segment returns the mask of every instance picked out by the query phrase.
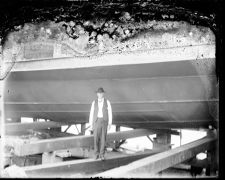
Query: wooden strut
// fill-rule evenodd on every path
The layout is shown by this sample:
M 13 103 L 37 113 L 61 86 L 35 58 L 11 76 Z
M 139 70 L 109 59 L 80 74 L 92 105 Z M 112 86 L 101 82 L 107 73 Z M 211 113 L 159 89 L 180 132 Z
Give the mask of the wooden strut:
M 68 127 L 63 131 L 66 132 L 67 132 L 67 131 L 71 126 L 72 125 L 68 125 Z
M 208 150 L 214 147 L 216 142 L 216 138 L 214 137 L 205 137 L 203 138 L 195 141 L 173 149 L 163 152 L 157 154 L 150 157 L 147 157 L 136 161 L 130 164 L 106 171 L 102 173 L 96 175 L 93 177 L 103 177 L 108 178 L 106 177 L 117 178 L 123 178 L 121 177 L 131 178 L 142 177 L 141 174 L 146 173 L 151 177 L 155 175 L 155 174 L 175 165 L 183 162 L 193 157 L 197 154 L 206 150 Z
M 146 136 L 153 144 L 154 142 L 149 136 Z
M 23 140 L 14 142 L 11 144 L 7 144 L 10 145 L 14 148 L 14 151 L 15 155 L 19 156 L 23 156 L 28 155 L 37 154 L 45 152 L 49 152 L 58 150 L 67 149 L 78 147 L 93 147 L 93 143 L 94 139 L 93 140 L 93 135 L 87 135 L 83 136 L 77 136 L 69 137 L 57 138 L 47 139 L 35 141 Z M 137 129 L 133 130 L 119 132 L 109 133 L 107 136 L 107 142 L 123 140 L 124 139 L 132 138 L 137 137 L 144 136 L 152 134 L 168 132 L 169 131 L 157 130 L 140 129 Z

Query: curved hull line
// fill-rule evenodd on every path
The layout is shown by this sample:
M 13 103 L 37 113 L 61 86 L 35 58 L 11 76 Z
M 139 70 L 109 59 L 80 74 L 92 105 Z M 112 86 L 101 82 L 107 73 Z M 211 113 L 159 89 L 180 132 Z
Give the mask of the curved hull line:
M 137 101 L 121 102 L 113 102 L 112 100 L 111 104 L 134 104 L 147 103 L 145 104 L 152 103 L 183 103 L 183 102 L 187 103 L 204 102 L 219 102 L 219 99 L 202 99 L 198 100 L 194 99 L 192 100 L 188 99 L 190 100 L 180 100 L 166 101 L 161 100 L 157 101 Z M 21 105 L 25 104 L 38 105 L 69 105 L 73 104 L 86 105 L 90 105 L 90 103 L 76 102 L 5 102 L 3 103 L 7 105 L 10 104 Z
M 113 55 L 117 55 L 120 53 L 108 52 L 106 53 L 104 53 L 96 55 L 91 55 L 93 56 L 88 55 L 82 56 L 64 57 L 48 58 L 30 59 L 26 59 L 18 61 L 15 62 L 18 63 L 29 62 L 40 61 L 51 60 L 53 59 L 57 61 L 58 60 L 64 59 L 68 59 L 75 60 L 80 58 L 83 59 L 94 59 L 102 56 Z M 215 47 L 216 44 L 214 43 L 205 43 L 207 44 L 203 44 L 187 45 L 173 46 L 167 47 L 161 48 L 163 47 L 158 48 L 146 49 L 142 50 L 128 51 L 123 52 L 123 54 L 138 53 L 140 53 L 145 52 L 143 53 L 150 52 L 156 50 L 164 50 L 169 49 L 167 50 L 175 49 L 186 48 L 190 47 L 190 48 L 206 46 L 207 47 Z M 6 63 L 10 63 L 10 61 L 5 61 Z
M 160 63 L 161 62 L 183 61 L 188 60 L 198 60 L 206 58 L 204 57 L 211 58 L 215 58 L 215 44 L 211 44 L 209 45 L 203 45 L 195 46 L 182 47 L 163 49 L 144 50 L 138 51 L 124 52 L 121 54 L 116 53 L 114 54 L 106 54 L 98 56 L 82 57 L 61 58 L 57 58 L 56 60 L 52 59 L 42 60 L 20 61 L 16 62 L 11 71 L 26 71 L 30 70 L 34 71 L 41 70 L 68 69 L 77 69 L 87 67 L 98 67 L 123 65 L 136 64 Z M 5 65 L 11 65 L 11 62 L 5 62 Z M 204 56 L 200 55 L 204 54 Z

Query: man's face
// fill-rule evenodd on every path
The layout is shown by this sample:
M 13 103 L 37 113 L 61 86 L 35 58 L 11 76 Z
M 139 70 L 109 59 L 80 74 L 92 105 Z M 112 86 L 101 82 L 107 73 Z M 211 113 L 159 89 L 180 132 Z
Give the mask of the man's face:
M 97 95 L 98 99 L 102 99 L 104 97 L 104 93 L 97 93 Z

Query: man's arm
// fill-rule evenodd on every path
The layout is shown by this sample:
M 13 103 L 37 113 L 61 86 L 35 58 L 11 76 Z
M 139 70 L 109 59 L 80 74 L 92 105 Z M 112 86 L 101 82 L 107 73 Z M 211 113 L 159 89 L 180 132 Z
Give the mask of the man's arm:
M 109 126 L 108 129 L 109 130 L 112 124 L 112 109 L 111 104 L 107 99 L 108 111 L 108 116 L 109 120 L 108 125 Z
M 94 105 L 95 101 L 92 102 L 90 113 L 89 116 L 89 123 L 86 125 L 90 127 L 88 128 L 87 129 L 91 128 L 89 129 L 92 130 L 93 130 L 92 124 L 93 120 L 94 110 Z

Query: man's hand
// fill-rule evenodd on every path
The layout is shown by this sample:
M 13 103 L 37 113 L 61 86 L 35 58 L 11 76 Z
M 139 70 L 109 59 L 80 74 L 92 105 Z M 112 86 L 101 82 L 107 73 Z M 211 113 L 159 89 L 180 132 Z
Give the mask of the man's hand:
M 89 128 L 90 131 L 93 131 L 93 127 L 91 125 Z
M 86 130 L 93 131 L 93 129 L 92 125 L 88 124 L 87 125 L 85 129 L 86 132 Z

